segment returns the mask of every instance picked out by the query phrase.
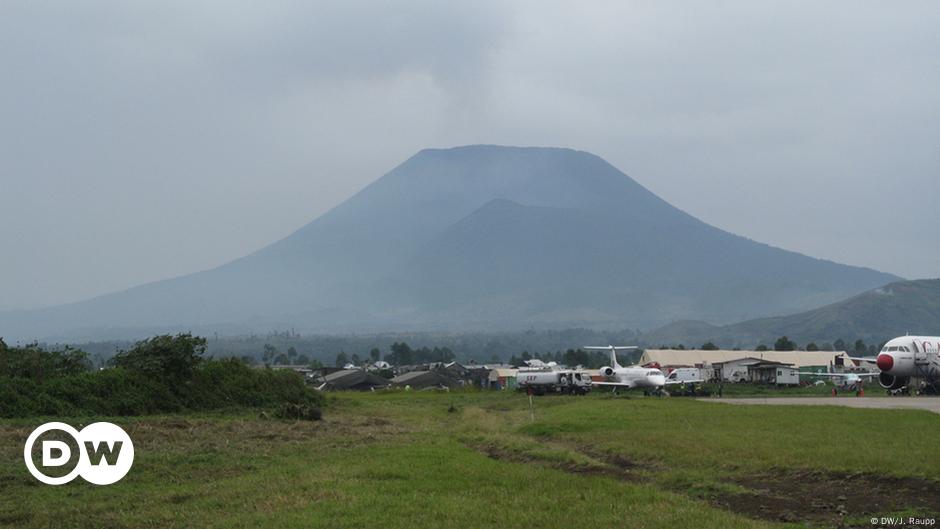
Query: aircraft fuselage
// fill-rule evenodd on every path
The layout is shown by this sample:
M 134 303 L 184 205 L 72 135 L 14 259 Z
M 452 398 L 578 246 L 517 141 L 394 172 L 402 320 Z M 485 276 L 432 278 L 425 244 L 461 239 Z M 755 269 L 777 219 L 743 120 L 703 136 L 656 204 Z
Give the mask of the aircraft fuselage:
M 875 362 L 880 371 L 879 382 L 883 387 L 893 389 L 905 385 L 913 377 L 923 378 L 928 385 L 936 385 L 940 379 L 940 337 L 916 336 L 906 336 L 893 339 L 887 342 L 878 355 Z

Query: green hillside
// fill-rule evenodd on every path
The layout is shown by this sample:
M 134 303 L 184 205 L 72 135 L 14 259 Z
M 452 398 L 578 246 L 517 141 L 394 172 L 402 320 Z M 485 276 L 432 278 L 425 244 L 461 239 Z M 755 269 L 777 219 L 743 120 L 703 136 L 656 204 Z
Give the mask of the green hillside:
M 862 339 L 869 343 L 878 343 L 900 335 L 909 334 L 935 335 L 940 333 L 940 279 L 897 282 L 874 289 L 848 299 L 816 309 L 786 316 L 756 319 L 724 326 L 714 326 L 695 321 L 684 321 L 671 324 L 643 336 L 642 340 L 649 344 L 699 344 L 709 341 L 727 347 L 733 346 L 750 347 L 785 335 L 800 343 L 833 341 L 840 338 L 848 340 Z

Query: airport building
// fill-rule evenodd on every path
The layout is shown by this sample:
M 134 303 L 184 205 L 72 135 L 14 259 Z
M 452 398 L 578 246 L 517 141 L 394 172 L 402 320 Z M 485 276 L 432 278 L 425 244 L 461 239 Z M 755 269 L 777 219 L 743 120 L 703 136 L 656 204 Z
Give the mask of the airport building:
M 776 384 L 798 384 L 799 371 L 827 371 L 831 368 L 835 371 L 841 371 L 846 368 L 853 368 L 855 364 L 848 357 L 844 351 L 752 351 L 730 350 L 688 350 L 646 349 L 639 361 L 639 365 L 655 365 L 666 371 L 683 367 L 694 367 L 702 369 L 706 377 L 713 380 L 732 381 L 763 381 Z
M 507 367 L 498 367 L 490 370 L 488 380 L 490 389 L 515 389 L 517 380 L 516 379 L 518 369 Z

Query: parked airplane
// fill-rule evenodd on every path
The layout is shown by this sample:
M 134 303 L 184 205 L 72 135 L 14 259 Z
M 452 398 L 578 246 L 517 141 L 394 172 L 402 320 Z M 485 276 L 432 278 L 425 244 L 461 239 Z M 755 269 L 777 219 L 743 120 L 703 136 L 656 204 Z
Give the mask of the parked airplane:
M 864 379 L 869 379 L 879 376 L 881 372 L 851 373 L 853 372 L 837 373 L 830 372 L 826 373 L 809 372 L 801 371 L 799 375 L 805 375 L 823 377 L 831 377 L 834 385 L 845 390 L 858 390 L 862 388 Z
M 925 391 L 936 394 L 940 388 L 940 337 L 909 336 L 895 338 L 887 342 L 876 358 L 860 357 L 849 357 L 855 360 L 875 363 L 880 370 L 879 379 L 879 384 L 886 389 L 899 389 L 907 386 L 912 378 L 919 378 L 923 380 Z
M 605 377 L 608 381 L 594 381 L 592 385 L 627 389 L 634 388 L 641 388 L 645 390 L 660 390 L 666 385 L 700 381 L 667 381 L 665 376 L 661 370 L 654 368 L 646 368 L 638 365 L 622 367 L 616 359 L 616 351 L 636 349 L 636 346 L 609 346 L 584 346 L 584 350 L 606 350 L 610 352 L 611 365 L 600 368 L 601 375 Z

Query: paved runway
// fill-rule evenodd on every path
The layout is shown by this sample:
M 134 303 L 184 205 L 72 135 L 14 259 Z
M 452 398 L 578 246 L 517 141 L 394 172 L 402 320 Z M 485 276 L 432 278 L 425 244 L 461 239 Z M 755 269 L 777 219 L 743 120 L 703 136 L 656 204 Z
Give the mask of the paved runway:
M 860 408 L 905 409 L 921 409 L 940 414 L 940 397 L 879 397 L 875 398 L 867 397 L 786 397 L 772 398 L 709 398 L 697 399 L 706 402 L 718 402 L 734 404 L 802 405 L 835 405 Z

